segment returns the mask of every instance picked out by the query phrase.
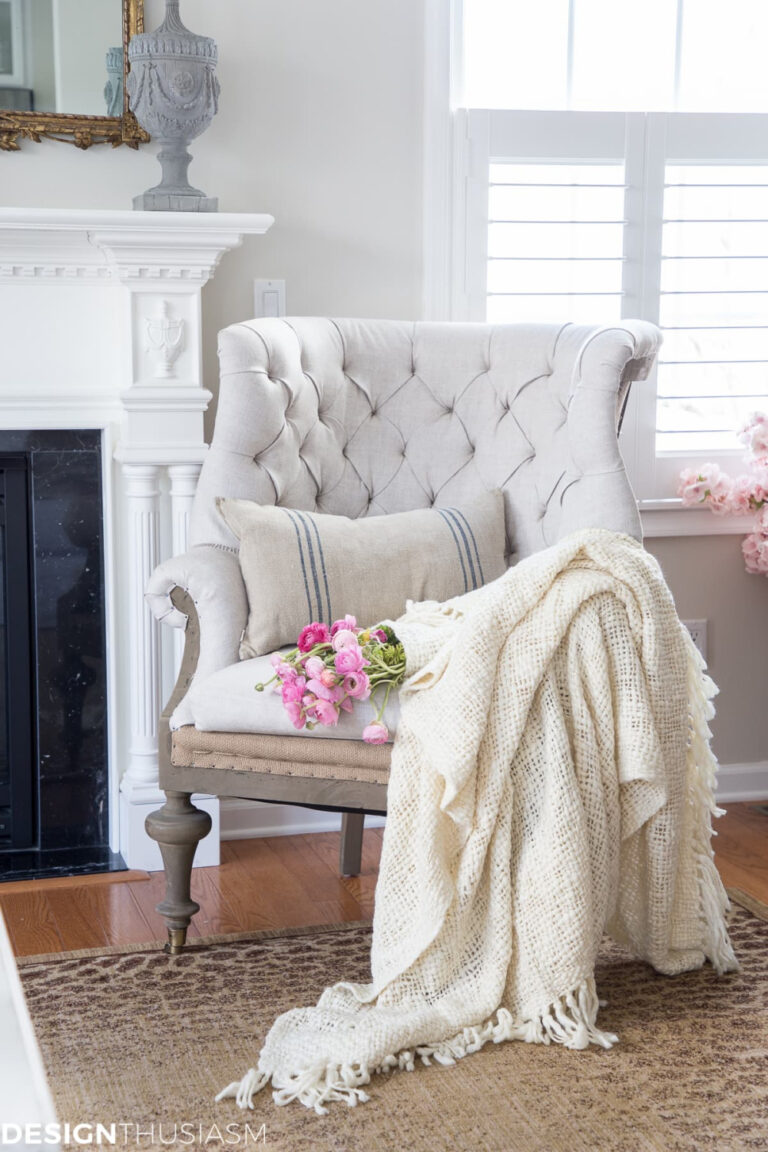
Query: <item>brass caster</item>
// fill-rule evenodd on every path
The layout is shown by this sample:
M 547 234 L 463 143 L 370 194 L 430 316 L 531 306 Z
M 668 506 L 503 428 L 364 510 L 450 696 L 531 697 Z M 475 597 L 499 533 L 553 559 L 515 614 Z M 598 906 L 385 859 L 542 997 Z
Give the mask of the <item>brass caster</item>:
M 168 929 L 168 940 L 164 947 L 165 953 L 172 955 L 178 955 L 182 953 L 186 942 L 187 928 L 179 929 Z

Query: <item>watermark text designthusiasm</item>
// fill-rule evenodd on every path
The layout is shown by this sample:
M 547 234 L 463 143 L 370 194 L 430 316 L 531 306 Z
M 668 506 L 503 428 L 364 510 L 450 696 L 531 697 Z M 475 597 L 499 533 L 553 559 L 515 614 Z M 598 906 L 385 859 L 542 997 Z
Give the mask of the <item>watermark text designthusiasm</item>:
M 182 1121 L 167 1123 L 94 1122 L 70 1123 L 26 1124 L 0 1123 L 0 1147 L 62 1147 L 119 1147 L 133 1149 L 164 1147 L 181 1148 L 193 1146 L 214 1148 L 263 1146 L 267 1144 L 266 1124 L 257 1126 L 246 1123 L 229 1123 L 225 1125 Z

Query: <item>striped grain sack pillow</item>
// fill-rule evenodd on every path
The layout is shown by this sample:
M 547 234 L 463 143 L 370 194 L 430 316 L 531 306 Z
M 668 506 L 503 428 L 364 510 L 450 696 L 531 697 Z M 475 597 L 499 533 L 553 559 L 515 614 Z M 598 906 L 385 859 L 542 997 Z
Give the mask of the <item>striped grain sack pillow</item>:
M 400 616 L 409 600 L 445 600 L 498 578 L 506 569 L 503 495 L 499 490 L 480 494 L 462 508 L 433 508 L 357 519 L 258 504 L 247 500 L 219 499 L 216 504 L 225 521 L 240 543 L 240 563 L 249 603 L 249 620 L 239 649 L 243 660 L 295 643 L 300 629 L 311 620 L 329 623 L 349 612 L 363 625 Z

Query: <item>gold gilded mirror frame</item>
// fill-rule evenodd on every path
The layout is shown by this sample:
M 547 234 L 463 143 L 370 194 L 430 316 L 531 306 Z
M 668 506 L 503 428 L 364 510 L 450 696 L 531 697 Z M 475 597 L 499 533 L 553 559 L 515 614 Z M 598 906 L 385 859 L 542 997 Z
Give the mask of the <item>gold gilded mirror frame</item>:
M 123 117 L 90 116 L 55 113 L 11 112 L 0 110 L 0 151 L 19 151 L 19 139 L 26 139 L 38 142 L 45 138 L 69 143 L 84 150 L 96 144 L 107 143 L 115 147 L 125 144 L 136 150 L 140 143 L 148 141 L 150 137 L 138 124 L 129 107 L 126 79 L 129 70 L 128 57 L 128 44 L 132 36 L 144 30 L 144 0 L 122 0 L 123 82 Z

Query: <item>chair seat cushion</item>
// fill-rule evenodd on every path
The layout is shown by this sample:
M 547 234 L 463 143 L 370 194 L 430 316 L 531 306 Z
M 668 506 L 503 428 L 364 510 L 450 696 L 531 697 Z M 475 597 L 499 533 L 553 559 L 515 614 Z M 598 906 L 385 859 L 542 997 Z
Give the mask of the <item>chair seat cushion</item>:
M 280 694 L 270 687 L 261 692 L 255 690 L 256 683 L 268 681 L 274 672 L 268 655 L 233 664 L 201 680 L 196 680 L 170 720 L 173 731 L 189 724 L 204 732 L 250 733 L 270 735 L 302 737 L 311 741 L 327 739 L 361 741 L 363 729 L 375 718 L 376 706 L 369 700 L 355 703 L 352 713 L 342 712 L 337 725 L 333 727 L 318 726 L 310 733 L 294 729 L 283 706 Z M 397 692 L 393 691 L 390 695 L 384 720 L 390 732 L 390 740 L 394 737 L 399 711 Z

